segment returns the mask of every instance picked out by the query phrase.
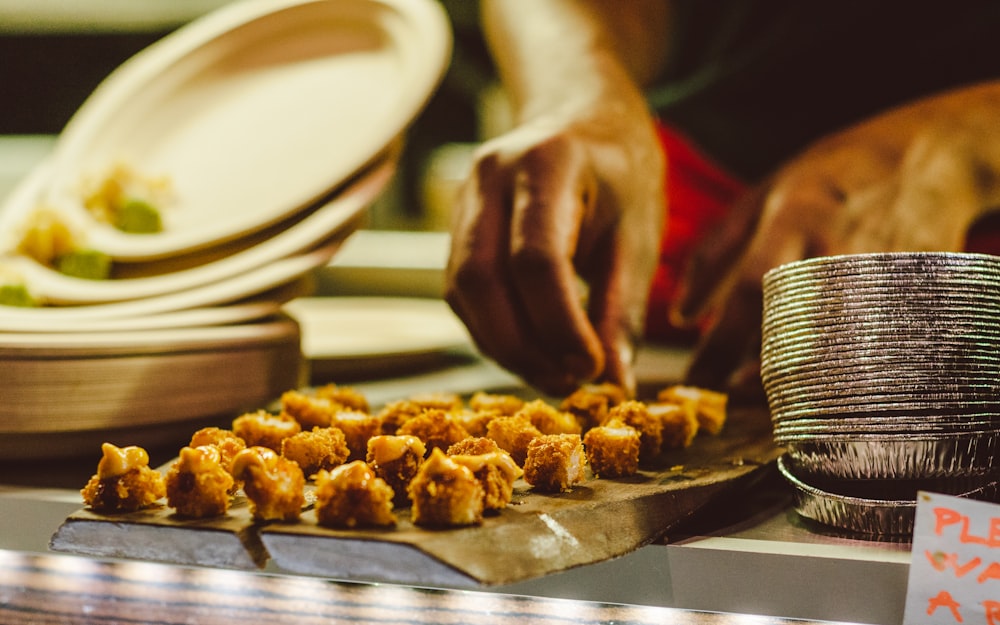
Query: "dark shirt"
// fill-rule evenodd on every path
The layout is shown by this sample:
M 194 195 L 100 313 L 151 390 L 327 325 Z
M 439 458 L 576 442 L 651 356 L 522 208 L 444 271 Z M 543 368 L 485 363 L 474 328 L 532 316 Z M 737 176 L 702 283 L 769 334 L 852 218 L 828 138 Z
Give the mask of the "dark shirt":
M 750 183 L 758 179 L 818 137 L 903 102 L 954 87 L 1000 77 L 1000 0 L 834 0 L 679 0 L 672 60 L 662 82 L 649 93 L 650 102 L 666 121 L 688 136 L 719 164 Z

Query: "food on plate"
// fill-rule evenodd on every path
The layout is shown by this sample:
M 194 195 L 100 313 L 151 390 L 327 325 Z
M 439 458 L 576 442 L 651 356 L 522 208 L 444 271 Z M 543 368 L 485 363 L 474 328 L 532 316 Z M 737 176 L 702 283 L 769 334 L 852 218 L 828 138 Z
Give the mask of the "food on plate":
M 500 448 L 509 453 L 518 465 L 523 467 L 530 442 L 536 438 L 542 436 L 542 432 L 535 427 L 528 418 L 522 415 L 516 415 L 509 417 L 498 417 L 491 420 L 487 427 L 487 437 L 495 441 Z
M 484 492 L 482 484 L 468 467 L 459 464 L 449 457 L 440 448 L 434 448 L 431 452 L 410 484 L 408 493 L 412 504 L 411 517 L 414 524 L 427 527 L 455 527 L 481 524 L 483 520 L 484 504 Z
M 436 409 L 448 412 L 461 411 L 464 407 L 464 402 L 461 396 L 455 393 L 447 392 L 432 392 L 413 393 L 408 399 L 425 409 Z
M 561 410 L 541 399 L 537 399 L 525 404 L 514 414 L 526 417 L 542 434 L 578 434 L 582 433 L 582 427 L 573 413 Z
M 393 511 L 394 490 L 384 480 L 377 476 L 370 466 L 363 461 L 357 460 L 337 467 L 330 471 L 320 471 L 316 479 L 316 502 L 315 507 L 318 523 L 323 526 L 339 528 L 370 527 L 392 526 L 398 522 Z
M 235 482 L 218 447 L 210 445 L 195 447 L 183 447 L 180 451 L 178 458 L 173 462 L 165 478 L 167 503 L 178 515 L 193 518 L 203 518 L 219 516 L 226 513 L 230 505 L 232 488 Z
M 25 284 L 21 282 L 0 284 L 0 306 L 7 306 L 27 308 L 37 307 L 41 305 L 40 301 L 33 296 Z
M 528 447 L 524 468 L 524 480 L 539 492 L 563 492 L 571 490 L 573 486 L 583 481 L 586 476 L 586 457 L 581 437 L 577 434 L 554 434 L 540 436 L 532 440 Z
M 339 428 L 331 427 L 315 427 L 311 430 L 303 431 L 295 434 L 282 440 L 280 452 L 282 456 L 297 463 L 308 478 L 321 470 L 329 470 L 345 463 L 350 454 L 344 433 Z
M 712 435 L 719 434 L 725 423 L 727 414 L 728 394 L 698 387 L 679 385 L 673 385 L 661 390 L 657 395 L 657 401 L 676 403 L 686 406 L 693 410 L 699 423 L 700 430 Z
M 619 422 L 634 428 L 640 433 L 640 461 L 644 462 L 652 459 L 660 454 L 663 441 L 663 434 L 664 424 L 659 418 L 650 413 L 645 403 L 637 400 L 628 400 L 609 409 L 605 423 L 614 423 Z
M 429 451 L 433 449 L 440 449 L 444 451 L 453 444 L 470 436 L 468 432 L 455 415 L 440 408 L 429 408 L 420 414 L 408 420 L 397 430 L 397 434 L 414 436 L 423 441 Z
M 647 409 L 651 415 L 659 420 L 662 424 L 662 450 L 686 448 L 691 445 L 699 431 L 700 427 L 694 411 L 688 407 L 676 404 L 663 402 L 652 402 L 647 404 Z
M 472 410 L 478 412 L 491 412 L 506 416 L 511 416 L 524 406 L 526 401 L 512 394 L 490 393 L 483 391 L 476 391 L 470 398 L 468 402 L 468 407 Z
M 495 441 L 487 437 L 469 437 L 452 445 L 446 450 L 446 454 L 450 456 L 455 455 L 479 455 L 491 453 L 502 450 Z
M 232 431 L 214 426 L 210 426 L 199 429 L 192 435 L 189 446 L 198 447 L 210 445 L 215 447 L 219 450 L 222 464 L 227 470 L 231 470 L 233 460 L 238 453 L 247 447 L 246 442 Z
M 605 425 L 592 428 L 582 438 L 588 464 L 595 477 L 602 478 L 616 478 L 634 475 L 638 470 L 640 450 L 640 434 L 636 429 L 619 421 L 612 421 Z
M 424 460 L 427 451 L 424 442 L 415 436 L 403 435 L 378 435 L 368 440 L 366 461 L 377 476 L 385 481 L 395 492 L 394 504 L 398 506 L 408 505 L 408 487 Z
M 112 263 L 110 257 L 103 253 L 86 247 L 81 234 L 70 226 L 66 218 L 54 209 L 42 206 L 30 213 L 27 220 L 18 233 L 17 252 L 34 260 L 38 263 L 67 275 L 78 278 L 100 280 L 109 278 L 112 270 Z
M 377 414 L 381 422 L 381 433 L 387 435 L 392 435 L 397 433 L 399 428 L 407 421 L 425 411 L 425 407 L 418 403 L 408 399 L 403 399 L 387 403 Z
M 583 431 L 602 424 L 606 418 L 607 413 L 610 408 L 624 402 L 628 398 L 626 393 L 622 387 L 611 383 L 584 384 L 562 400 L 558 406 L 560 410 L 568 412 L 574 415 L 580 424 Z
M 281 413 L 292 416 L 300 425 L 303 430 L 307 430 L 317 427 L 330 427 L 333 413 L 342 408 L 329 399 L 320 397 L 297 390 L 290 390 L 283 393 L 280 398 Z
M 242 414 L 232 421 L 232 431 L 245 441 L 247 447 L 266 447 L 280 453 L 282 440 L 300 432 L 302 428 L 300 424 L 290 415 L 282 413 L 276 414 L 263 410 L 259 410 Z
M 327 400 L 344 409 L 353 410 L 361 412 L 370 412 L 370 405 L 366 396 L 352 387 L 346 386 L 341 386 L 331 383 L 313 389 L 316 397 Z
M 506 507 L 512 500 L 515 481 L 524 473 L 507 452 L 498 450 L 489 453 L 468 455 L 462 454 L 448 456 L 454 463 L 467 467 L 479 481 L 483 489 L 483 512 L 499 511 Z
M 103 280 L 111 277 L 112 263 L 110 256 L 98 251 L 89 249 L 77 249 L 62 255 L 55 260 L 54 267 L 58 272 L 71 277 L 94 280 Z
M 83 204 L 93 217 L 124 232 L 136 234 L 148 234 L 163 231 L 162 207 L 168 206 L 174 200 L 174 193 L 170 179 L 164 176 L 156 177 L 141 174 L 125 163 L 115 163 L 101 175 L 89 177 L 83 181 Z
M 369 439 L 381 433 L 382 425 L 379 417 L 362 411 L 349 410 L 340 410 L 333 414 L 330 425 L 339 429 L 344 433 L 347 445 L 350 451 L 349 460 L 366 460 Z
M 273 520 L 292 521 L 298 519 L 305 501 L 304 489 L 305 483 L 304 475 L 298 464 L 281 456 L 271 448 L 260 446 L 250 446 L 237 454 L 234 460 L 232 472 L 234 478 L 243 482 L 243 490 L 250 502 L 251 513 L 255 519 L 264 521 Z
M 96 472 L 81 491 L 84 503 L 97 512 L 130 512 L 151 506 L 166 495 L 164 478 L 160 473 L 149 467 L 149 456 L 147 450 L 137 446 L 118 447 L 105 441 L 102 445 L 102 456 L 98 464 Z

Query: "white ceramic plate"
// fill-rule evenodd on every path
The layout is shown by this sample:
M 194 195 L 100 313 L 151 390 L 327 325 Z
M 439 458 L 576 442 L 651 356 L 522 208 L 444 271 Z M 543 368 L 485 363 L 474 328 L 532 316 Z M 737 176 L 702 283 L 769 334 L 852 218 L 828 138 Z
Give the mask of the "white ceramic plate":
M 0 259 L 0 271 L 21 278 L 34 296 L 50 304 L 65 305 L 97 304 L 149 298 L 183 291 L 232 279 L 276 261 L 299 253 L 332 238 L 345 238 L 356 226 L 357 217 L 375 201 L 391 179 L 395 171 L 397 153 L 395 152 L 338 195 L 305 218 L 265 241 L 203 264 L 149 276 L 123 279 L 90 280 L 66 276 L 23 255 L 10 255 Z
M 439 3 L 432 0 L 245 0 L 219 9 L 163 38 L 116 69 L 76 112 L 55 145 L 51 198 L 57 205 L 79 205 L 79 186 L 82 176 L 99 174 L 118 161 L 143 174 L 167 177 L 172 183 L 177 204 L 163 208 L 165 232 L 151 235 L 126 235 L 106 225 L 92 228 L 91 245 L 121 260 L 158 258 L 232 239 L 276 222 L 315 203 L 374 158 L 410 124 L 432 94 L 449 62 L 451 39 L 447 17 Z
M 219 283 L 208 284 L 185 291 L 149 298 L 88 306 L 35 308 L 0 307 L 0 332 L 72 332 L 77 326 L 92 323 L 105 323 L 111 320 L 124 320 L 128 323 L 135 323 L 133 319 L 237 302 L 261 294 L 260 300 L 283 303 L 303 294 L 299 280 L 309 272 L 328 263 L 342 242 L 337 240 L 305 253 L 278 260 Z

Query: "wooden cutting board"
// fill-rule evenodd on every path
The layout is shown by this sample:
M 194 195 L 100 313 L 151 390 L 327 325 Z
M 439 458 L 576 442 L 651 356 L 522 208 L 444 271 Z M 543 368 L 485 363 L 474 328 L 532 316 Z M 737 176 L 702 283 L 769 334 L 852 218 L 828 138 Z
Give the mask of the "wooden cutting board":
M 704 507 L 740 489 L 751 488 L 783 451 L 773 443 L 769 414 L 762 408 L 732 407 L 724 431 L 717 436 L 699 435 L 690 448 L 664 455 L 657 464 L 627 479 L 589 479 L 566 494 L 537 494 L 525 482 L 518 482 L 512 503 L 498 515 L 487 517 L 481 526 L 440 530 L 419 528 L 411 524 L 407 510 L 399 510 L 399 525 L 388 530 L 334 530 L 317 526 L 314 511 L 307 505 L 298 524 L 254 524 L 245 502 L 238 500 L 225 518 L 195 521 L 179 519 L 166 507 L 131 514 L 103 515 L 82 509 L 67 518 L 51 539 L 52 550 L 88 555 L 234 568 L 259 568 L 269 563 L 284 571 L 344 579 L 449 587 L 471 587 L 507 584 L 617 557 L 664 537 L 670 529 Z

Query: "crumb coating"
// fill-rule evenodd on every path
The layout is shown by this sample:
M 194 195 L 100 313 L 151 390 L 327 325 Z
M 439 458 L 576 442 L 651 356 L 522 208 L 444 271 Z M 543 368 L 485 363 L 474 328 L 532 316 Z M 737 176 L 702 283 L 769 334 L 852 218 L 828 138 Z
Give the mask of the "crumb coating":
M 638 470 L 641 437 L 638 431 L 618 421 L 590 429 L 584 436 L 583 441 L 588 463 L 594 475 L 600 478 L 617 478 L 635 474 Z
M 305 476 L 309 477 L 321 470 L 329 470 L 346 462 L 350 453 L 344 433 L 337 427 L 315 427 L 311 430 L 301 432 L 283 440 L 281 447 L 281 455 L 297 463 L 303 472 Z
M 401 507 L 409 504 L 408 487 L 424 460 L 426 453 L 426 447 L 418 437 L 406 435 L 379 435 L 369 440 L 366 461 L 376 475 L 387 483 L 395 491 L 394 504 Z
M 369 527 L 382 527 L 395 525 L 397 520 L 393 510 L 394 490 L 383 480 L 363 461 L 358 460 L 337 467 L 330 471 L 322 471 L 317 475 L 316 488 L 316 508 L 317 522 L 322 526 L 340 528 Z
M 525 416 L 512 416 L 510 417 L 499 417 L 490 421 L 487 428 L 487 437 L 495 441 L 500 448 L 509 453 L 517 464 L 523 467 L 527 456 L 529 443 L 536 438 L 543 435 Z
M 245 441 L 247 447 L 266 447 L 277 452 L 281 449 L 281 440 L 301 431 L 301 426 L 290 414 L 274 414 L 264 410 L 246 413 L 233 420 L 232 431 Z
M 584 481 L 586 474 L 586 458 L 581 437 L 576 434 L 558 434 L 554 435 L 544 435 L 533 440 L 528 448 L 527 458 L 524 465 L 524 480 L 535 489 L 544 492 L 563 492 L 571 490 L 574 485 Z
M 430 527 L 452 527 L 482 524 L 484 507 L 484 492 L 481 484 L 472 471 L 449 458 L 439 449 L 433 449 L 411 482 L 409 492 L 412 508 L 411 518 L 416 525 Z
M 81 491 L 84 503 L 94 510 L 100 512 L 131 512 L 151 506 L 166 495 L 165 483 L 162 475 L 148 466 L 149 458 L 145 449 L 136 446 L 118 447 L 105 441 L 102 446 L 102 457 L 98 464 L 97 472 L 92 476 Z
M 399 428 L 396 434 L 414 436 L 423 441 L 428 451 L 435 449 L 445 450 L 452 445 L 470 436 L 468 432 L 454 415 L 441 409 L 429 408 L 419 415 L 409 420 Z
M 302 470 L 295 462 L 282 457 L 268 447 L 252 446 L 240 452 L 233 461 L 233 477 L 244 482 L 243 490 L 250 502 L 251 512 L 256 520 L 279 520 L 290 521 L 298 519 L 305 501 L 304 492 L 305 479 Z
M 185 447 L 181 449 L 178 457 L 172 464 L 166 476 L 166 493 L 168 505 L 175 510 L 178 515 L 195 518 L 205 518 L 223 515 L 228 511 L 234 479 L 225 465 L 222 455 L 214 444 L 196 447 Z

